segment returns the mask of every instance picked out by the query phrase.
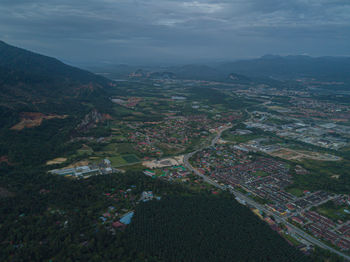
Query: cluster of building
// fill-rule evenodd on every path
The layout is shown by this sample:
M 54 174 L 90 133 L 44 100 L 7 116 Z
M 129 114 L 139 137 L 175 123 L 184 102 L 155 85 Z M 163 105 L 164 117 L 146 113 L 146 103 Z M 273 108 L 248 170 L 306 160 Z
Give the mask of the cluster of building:
M 174 116 L 168 116 L 165 120 L 158 122 L 145 122 L 143 125 L 133 126 L 136 130 L 128 134 L 128 141 L 135 144 L 135 148 L 140 152 L 156 157 L 162 156 L 165 150 L 179 153 L 183 151 L 195 141 L 208 138 L 210 134 L 210 130 L 215 130 L 222 125 L 227 123 L 227 121 L 237 118 L 238 116 L 233 114 L 220 115 L 220 120 L 209 119 L 206 115 Z
M 350 135 L 350 127 L 332 123 L 309 124 L 299 120 L 279 116 L 266 112 L 255 111 L 251 113 L 253 117 L 245 123 L 248 128 L 258 128 L 268 132 L 273 132 L 278 136 L 299 141 L 321 147 L 337 150 L 348 145 L 348 139 Z M 270 118 L 285 121 L 285 120 L 292 121 L 297 121 L 284 124 L 276 124 L 270 121 L 269 121 Z
M 184 166 L 180 165 L 178 166 L 171 166 L 162 168 L 158 170 L 146 170 L 142 173 L 153 178 L 161 178 L 170 181 L 181 179 L 184 182 L 188 180 L 187 176 L 191 174 Z
M 291 220 L 297 224 L 298 224 L 310 232 L 315 236 L 322 239 L 327 241 L 338 247 L 342 250 L 350 250 L 350 220 L 345 223 L 341 221 L 335 222 L 328 218 L 323 216 L 316 212 L 312 211 L 305 211 L 292 217 L 291 216 Z
M 82 166 L 72 167 L 70 168 L 56 169 L 49 171 L 49 173 L 63 176 L 70 177 L 78 179 L 85 178 L 96 175 L 109 174 L 113 173 L 115 170 L 112 168 L 110 160 L 106 159 L 105 159 L 99 164 L 94 164 Z
M 253 158 L 247 151 L 238 149 L 236 145 L 220 145 L 203 151 L 197 154 L 195 159 L 197 167 L 204 173 L 208 174 L 214 178 L 223 182 L 228 185 L 241 187 L 248 191 L 252 191 L 259 195 L 266 196 L 271 195 L 272 198 L 277 196 L 272 196 L 270 192 L 278 191 L 283 188 L 291 184 L 292 177 L 288 172 L 288 168 L 286 164 L 276 160 L 264 157 L 257 157 Z M 279 190 L 274 190 L 275 187 Z
M 142 192 L 141 196 L 140 201 L 146 202 L 154 199 L 159 200 L 161 200 L 161 197 L 157 196 L 154 195 L 152 191 L 146 191 Z
M 295 116 L 309 118 L 322 118 L 331 119 L 335 121 L 344 122 L 350 120 L 350 107 L 346 105 L 339 103 L 334 103 L 311 98 L 309 97 L 292 97 L 291 102 L 292 106 L 290 107 L 292 111 L 296 112 Z
M 303 197 L 296 197 L 285 190 L 293 183 L 288 165 L 283 162 L 270 158 L 252 155 L 246 150 L 240 150 L 234 145 L 219 145 L 200 152 L 194 156 L 194 164 L 201 173 L 211 176 L 217 182 L 230 188 L 238 188 L 242 189 L 253 196 L 265 200 L 265 204 L 266 208 L 279 215 L 287 218 L 303 227 L 314 235 L 325 240 L 330 242 L 343 250 L 350 250 L 350 220 L 345 222 L 341 221 L 335 222 L 328 218 L 321 215 L 317 212 L 309 210 L 330 201 L 340 204 L 350 204 L 349 196 L 332 195 L 326 192 L 321 191 L 313 192 L 305 191 Z
M 126 190 L 114 190 L 110 193 L 104 193 L 109 199 L 113 200 L 117 203 L 119 203 L 119 207 L 112 206 L 108 207 L 107 211 L 105 212 L 99 217 L 100 223 L 104 224 L 110 229 L 113 234 L 117 228 L 119 230 L 124 230 L 128 224 L 130 224 L 134 214 L 133 210 L 135 206 L 141 202 L 146 202 L 154 199 L 161 200 L 161 197 L 157 196 L 151 191 L 143 191 L 140 197 L 137 197 L 136 192 L 135 190 L 136 186 L 132 186 Z M 123 206 L 121 200 L 123 199 L 132 204 L 128 206 Z

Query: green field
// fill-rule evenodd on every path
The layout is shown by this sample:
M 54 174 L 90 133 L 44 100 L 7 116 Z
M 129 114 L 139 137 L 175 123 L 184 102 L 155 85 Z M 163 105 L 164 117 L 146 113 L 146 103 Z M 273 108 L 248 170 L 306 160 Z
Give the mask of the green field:
M 129 164 L 131 164 L 139 162 L 140 160 L 136 155 L 132 154 L 127 154 L 129 155 L 116 155 L 108 158 L 111 160 L 112 164 L 112 166 L 117 167 Z
M 77 155 L 90 155 L 94 152 L 93 151 L 92 149 L 80 149 L 78 150 L 77 151 Z
M 126 162 L 125 159 L 120 155 L 116 155 L 118 156 L 109 157 L 110 162 L 111 160 L 112 166 L 116 167 L 121 166 L 127 164 L 127 160 Z
M 263 171 L 257 171 L 253 173 L 253 175 L 259 177 L 257 176 L 264 177 L 269 175 L 269 174 Z
M 126 162 L 131 163 L 139 162 L 140 160 L 136 155 L 132 154 L 128 155 L 123 155 L 122 157 Z
M 294 186 L 298 188 L 304 188 L 310 190 L 323 190 L 332 192 L 337 193 L 348 193 L 350 190 L 350 178 L 349 174 L 350 166 L 350 160 L 334 161 L 322 161 L 308 160 L 304 160 L 297 163 L 307 170 L 311 172 L 306 175 L 294 175 Z M 339 180 L 331 177 L 335 175 L 339 175 Z
M 302 192 L 304 191 L 298 188 L 288 188 L 286 191 L 294 195 L 295 196 L 299 197 L 303 196 L 304 193 Z
M 103 148 L 103 151 L 106 151 L 115 152 L 117 148 L 117 144 L 115 143 L 111 143 L 109 144 Z
M 231 131 L 228 130 L 223 133 L 222 138 L 225 140 L 238 143 L 244 143 L 251 140 L 262 137 L 261 136 L 261 135 L 254 134 L 240 135 L 232 134 Z
M 348 209 L 349 210 L 350 208 L 344 205 L 338 206 L 335 205 L 332 201 L 328 201 L 328 202 L 324 204 L 314 208 L 312 209 L 327 217 L 335 221 L 338 220 L 344 220 L 342 221 L 350 220 L 350 214 L 346 213 L 344 210 L 344 209 Z

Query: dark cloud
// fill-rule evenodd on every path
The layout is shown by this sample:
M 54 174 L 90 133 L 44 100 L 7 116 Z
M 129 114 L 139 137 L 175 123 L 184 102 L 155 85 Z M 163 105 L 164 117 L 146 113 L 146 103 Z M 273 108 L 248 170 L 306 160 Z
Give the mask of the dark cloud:
M 268 53 L 281 54 L 294 54 L 307 53 L 311 55 L 350 55 L 350 12 L 350 2 L 341 0 L 291 0 L 287 1 L 273 0 L 206 0 L 190 1 L 168 0 L 2 0 L 0 4 L 0 38 L 10 43 L 71 61 L 90 61 L 97 62 L 107 60 L 125 63 L 131 62 L 140 63 L 169 61 L 182 62 L 216 59 L 229 59 L 258 56 Z

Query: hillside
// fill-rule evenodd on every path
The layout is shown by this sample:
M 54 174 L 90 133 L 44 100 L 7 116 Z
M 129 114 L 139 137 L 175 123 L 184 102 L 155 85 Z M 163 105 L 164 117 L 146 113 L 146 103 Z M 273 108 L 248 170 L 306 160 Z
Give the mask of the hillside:
M 9 45 L 2 41 L 0 41 L 0 67 L 13 71 L 29 74 L 33 76 L 40 76 L 42 77 L 46 75 L 46 78 L 41 80 L 49 80 L 74 81 L 77 83 L 86 84 L 93 83 L 103 85 L 108 84 L 108 81 L 102 77 L 96 75 L 92 73 L 65 64 L 54 58 L 38 54 L 19 48 Z
M 95 99 L 103 95 L 106 88 L 110 85 L 110 81 L 94 74 L 65 64 L 54 58 L 41 55 L 22 49 L 12 46 L 0 41 L 0 112 L 2 125 L 6 124 L 4 117 L 16 115 L 18 113 L 28 111 L 33 111 L 45 113 L 68 113 L 67 110 L 67 104 L 78 103 L 83 100 Z
M 111 103 L 108 97 L 109 87 L 113 85 L 111 81 L 91 73 L 65 64 L 56 59 L 38 54 L 0 42 L 0 156 L 4 156 L 12 163 L 22 163 L 27 162 L 33 164 L 44 160 L 52 155 L 65 149 L 63 142 L 69 139 L 73 130 L 86 114 L 95 110 L 102 113 L 108 112 Z

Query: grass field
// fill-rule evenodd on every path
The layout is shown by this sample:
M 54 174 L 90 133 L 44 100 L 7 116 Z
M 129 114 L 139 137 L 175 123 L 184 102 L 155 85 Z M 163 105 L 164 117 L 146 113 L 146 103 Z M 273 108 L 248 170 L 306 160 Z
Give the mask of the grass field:
M 287 191 L 288 192 L 295 196 L 299 197 L 303 196 L 303 190 L 302 190 L 298 188 L 288 188 Z
M 332 201 L 328 201 L 328 202 L 313 209 L 315 210 L 321 214 L 335 221 L 338 220 L 344 220 L 342 221 L 350 220 L 350 214 L 346 213 L 344 210 L 344 209 L 348 209 L 349 210 L 350 208 L 346 208 L 348 207 L 344 205 L 338 206 L 336 206 Z
M 240 143 L 244 143 L 251 140 L 262 137 L 261 136 L 255 134 L 239 135 L 235 135 L 230 133 L 230 131 L 225 131 L 222 137 L 225 140 Z
M 111 143 L 107 145 L 103 148 L 103 151 L 106 151 L 115 152 L 117 148 L 117 144 L 115 143 Z
M 253 175 L 259 177 L 257 176 L 264 177 L 269 175 L 269 174 L 263 171 L 257 171 L 253 173 Z
M 85 149 L 81 149 L 77 150 L 77 155 L 90 155 L 94 152 L 91 148 L 87 148 Z
M 128 154 L 130 155 L 123 155 L 122 158 L 128 163 L 132 163 L 139 162 L 140 160 L 137 156 L 133 154 Z
M 109 157 L 110 162 L 111 160 L 112 166 L 116 167 L 121 166 L 127 164 L 127 160 L 126 162 L 125 159 L 120 155 L 115 155 L 117 156 Z
M 127 154 L 129 155 L 117 155 L 110 157 L 109 158 L 112 163 L 112 166 L 117 167 L 130 164 L 136 163 L 140 161 L 140 160 L 136 155 L 132 154 Z

